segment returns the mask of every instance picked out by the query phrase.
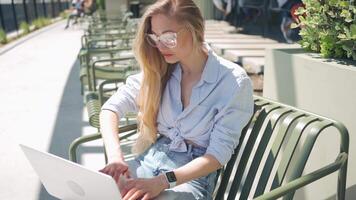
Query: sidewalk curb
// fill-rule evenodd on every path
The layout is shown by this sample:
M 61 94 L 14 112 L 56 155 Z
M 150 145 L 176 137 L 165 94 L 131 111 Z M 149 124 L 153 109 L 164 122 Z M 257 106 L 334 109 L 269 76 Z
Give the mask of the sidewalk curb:
M 10 43 L 0 48 L 0 56 L 4 54 L 13 49 L 19 45 L 20 45 L 28 40 L 33 38 L 37 36 L 54 28 L 65 21 L 64 19 L 53 23 L 54 24 L 48 25 L 48 26 L 35 31 L 25 36 L 21 37 L 21 38 Z

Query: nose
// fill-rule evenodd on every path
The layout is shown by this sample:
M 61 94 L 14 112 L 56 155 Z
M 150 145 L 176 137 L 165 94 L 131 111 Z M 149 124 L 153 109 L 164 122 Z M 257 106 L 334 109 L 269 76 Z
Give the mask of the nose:
M 156 47 L 158 48 L 161 53 L 162 51 L 167 49 L 168 48 L 164 45 L 159 41 L 160 42 L 158 42 Z

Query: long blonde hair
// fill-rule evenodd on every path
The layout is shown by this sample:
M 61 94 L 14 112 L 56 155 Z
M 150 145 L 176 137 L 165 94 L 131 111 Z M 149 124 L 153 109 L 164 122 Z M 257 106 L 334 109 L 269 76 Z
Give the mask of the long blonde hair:
M 140 122 L 139 127 L 139 135 L 136 143 L 133 148 L 133 152 L 138 153 L 142 153 L 151 145 L 157 141 L 157 126 L 156 121 L 162 94 L 167 82 L 171 75 L 173 70 L 173 65 L 166 62 L 158 50 L 148 44 L 145 38 L 147 33 L 151 31 L 151 20 L 152 16 L 159 14 L 165 15 L 185 25 L 192 35 L 194 49 L 199 51 L 204 39 L 204 21 L 199 9 L 192 0 L 158 0 L 147 9 L 141 20 L 135 40 L 133 45 L 136 58 L 143 72 L 143 78 L 139 95 L 137 101 L 139 108 L 138 122 Z

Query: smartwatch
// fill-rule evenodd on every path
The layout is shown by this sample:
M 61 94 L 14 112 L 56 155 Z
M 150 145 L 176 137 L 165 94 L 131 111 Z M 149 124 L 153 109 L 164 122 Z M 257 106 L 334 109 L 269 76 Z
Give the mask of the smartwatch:
M 169 184 L 169 188 L 174 188 L 172 187 L 176 186 L 176 182 L 177 180 L 175 175 L 173 171 L 167 171 L 169 172 L 164 172 L 164 174 Z

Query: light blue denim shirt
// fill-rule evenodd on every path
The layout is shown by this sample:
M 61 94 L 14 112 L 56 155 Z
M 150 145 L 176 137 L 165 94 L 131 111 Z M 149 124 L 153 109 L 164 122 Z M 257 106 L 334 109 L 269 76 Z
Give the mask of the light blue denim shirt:
M 209 55 L 200 80 L 192 89 L 189 105 L 183 111 L 183 106 L 181 100 L 181 78 L 182 70 L 180 64 L 177 63 L 171 77 L 168 81 L 162 97 L 157 119 L 157 128 L 159 133 L 169 137 L 172 141 L 170 145 L 170 150 L 180 152 L 187 152 L 186 139 L 200 146 L 207 148 L 206 153 L 213 156 L 223 165 L 227 163 L 237 146 L 242 129 L 246 126 L 253 113 L 254 102 L 253 99 L 253 89 L 251 81 L 242 67 L 216 55 L 207 44 Z M 101 108 L 113 111 L 122 117 L 129 111 L 138 111 L 136 100 L 140 87 L 143 74 L 141 73 L 128 77 L 126 84 L 118 89 L 118 90 Z

